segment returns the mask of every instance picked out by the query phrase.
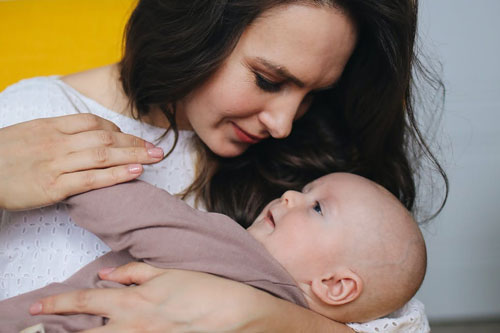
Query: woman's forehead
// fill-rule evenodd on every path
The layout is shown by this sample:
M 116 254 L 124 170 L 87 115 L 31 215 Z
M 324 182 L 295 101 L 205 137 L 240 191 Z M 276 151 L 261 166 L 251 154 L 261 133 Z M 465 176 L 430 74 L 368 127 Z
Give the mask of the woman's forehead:
M 337 9 L 328 7 L 308 6 L 295 4 L 269 10 L 269 13 L 259 18 L 244 31 L 237 46 L 245 56 L 251 59 L 264 59 L 283 68 L 308 85 L 315 88 L 330 85 L 339 77 L 354 47 L 356 36 L 355 29 L 350 19 Z

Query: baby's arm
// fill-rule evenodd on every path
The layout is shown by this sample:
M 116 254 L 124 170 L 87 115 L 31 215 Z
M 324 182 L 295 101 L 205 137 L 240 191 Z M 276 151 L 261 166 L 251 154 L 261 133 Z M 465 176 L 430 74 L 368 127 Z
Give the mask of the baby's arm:
M 76 223 L 97 235 L 115 251 L 126 251 L 134 258 L 160 268 L 171 268 L 205 272 L 248 284 L 271 293 L 277 296 L 304 306 L 307 304 L 300 290 L 286 270 L 270 255 L 268 251 L 243 228 L 233 220 L 222 214 L 202 212 L 192 208 L 183 202 L 164 191 L 144 182 L 135 181 L 74 196 L 68 200 L 70 215 Z
M 167 268 L 187 257 L 186 252 L 205 251 L 202 247 L 209 237 L 214 237 L 215 230 L 222 224 L 229 225 L 233 228 L 241 228 L 240 233 L 247 233 L 244 229 L 240 227 L 232 220 L 224 215 L 201 212 L 192 208 L 182 201 L 163 190 L 141 181 L 134 181 L 74 196 L 67 200 L 70 215 L 75 223 L 97 235 L 114 251 L 126 250 L 136 259 L 143 260 L 160 267 Z M 193 259 L 193 254 L 188 257 Z
M 125 264 L 131 261 L 131 257 L 123 253 L 109 253 L 92 262 L 84 267 L 67 280 L 61 283 L 53 283 L 42 288 L 7 299 L 0 302 L 0 332 L 18 332 L 26 328 L 37 324 L 42 323 L 46 332 L 77 332 L 101 326 L 104 324 L 104 317 L 84 314 L 60 315 L 44 315 L 34 316 L 30 315 L 29 310 L 31 305 L 40 299 L 50 296 L 81 289 L 86 288 L 120 287 L 121 285 L 115 282 L 105 281 L 99 279 L 96 272 L 105 267 L 111 267 Z
M 52 328 L 59 332 L 72 332 L 104 325 L 102 317 L 81 314 L 69 316 L 53 315 L 31 316 L 29 312 L 30 305 L 42 298 L 49 296 L 71 291 L 78 289 L 61 283 L 54 283 L 45 287 L 1 301 L 0 304 L 0 332 L 18 332 L 28 327 L 41 323 L 43 323 L 47 332 L 50 332 Z

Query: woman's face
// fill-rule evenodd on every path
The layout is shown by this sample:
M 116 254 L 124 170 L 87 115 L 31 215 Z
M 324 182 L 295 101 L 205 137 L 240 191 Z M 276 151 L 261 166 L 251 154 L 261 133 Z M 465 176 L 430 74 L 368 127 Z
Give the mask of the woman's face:
M 287 137 L 291 133 L 293 121 L 301 117 L 306 111 L 311 101 L 310 96 L 312 92 L 330 87 L 338 80 L 355 45 L 356 39 L 356 29 L 350 18 L 336 8 L 299 5 L 289 5 L 271 9 L 266 12 L 244 31 L 234 50 L 219 69 L 207 82 L 178 103 L 179 127 L 193 129 L 205 144 L 217 155 L 225 157 L 233 157 L 241 154 L 251 145 L 270 136 L 278 139 Z

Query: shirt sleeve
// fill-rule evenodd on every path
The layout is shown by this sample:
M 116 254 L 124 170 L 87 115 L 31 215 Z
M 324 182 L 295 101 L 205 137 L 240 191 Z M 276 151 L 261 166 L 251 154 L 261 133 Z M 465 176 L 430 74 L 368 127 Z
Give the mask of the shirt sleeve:
M 159 253 L 169 253 L 161 248 L 170 249 L 175 248 L 175 244 L 181 241 L 178 236 L 184 237 L 188 232 L 189 226 L 197 223 L 199 218 L 192 208 L 182 201 L 163 190 L 141 181 L 134 181 L 91 191 L 71 197 L 64 202 L 68 205 L 68 212 L 74 222 L 98 236 L 115 252 L 126 250 L 136 259 L 149 260 L 159 257 Z

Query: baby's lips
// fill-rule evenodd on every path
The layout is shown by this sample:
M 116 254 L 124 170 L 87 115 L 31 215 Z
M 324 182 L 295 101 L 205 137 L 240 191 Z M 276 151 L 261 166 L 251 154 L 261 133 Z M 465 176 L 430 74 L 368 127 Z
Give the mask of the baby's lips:
M 276 225 L 274 217 L 272 212 L 271 209 L 269 209 L 266 215 L 266 217 L 270 222 L 273 227 L 273 229 Z

